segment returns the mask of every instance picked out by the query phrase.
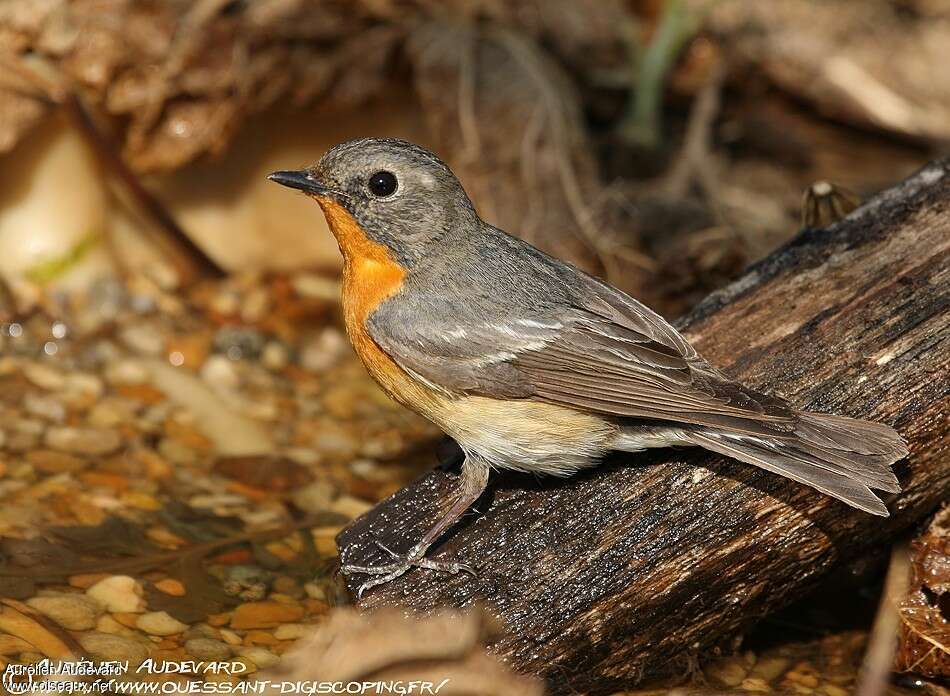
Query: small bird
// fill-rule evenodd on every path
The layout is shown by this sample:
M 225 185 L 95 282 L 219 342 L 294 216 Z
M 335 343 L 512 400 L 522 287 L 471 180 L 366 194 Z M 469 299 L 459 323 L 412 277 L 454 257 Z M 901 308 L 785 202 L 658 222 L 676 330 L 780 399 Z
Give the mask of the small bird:
M 430 531 L 404 555 L 389 551 L 393 561 L 377 566 L 343 565 L 342 572 L 371 575 L 358 592 L 388 582 L 415 566 L 457 574 L 470 566 L 426 558 L 427 549 L 482 495 L 493 468 L 566 477 L 596 464 L 611 450 L 634 452 L 656 447 L 699 446 L 797 481 L 872 514 L 887 516 L 887 507 L 870 489 L 897 493 L 901 488 L 889 465 L 908 454 L 899 433 L 883 424 L 796 410 L 784 400 L 749 389 L 708 364 L 667 321 L 625 293 L 483 221 L 452 171 L 434 154 L 402 140 L 370 138 L 345 142 L 331 149 L 312 168 L 271 173 L 269 179 L 312 196 L 320 206 L 344 256 L 342 299 L 346 332 L 368 371 L 392 398 L 430 420 L 458 442 L 464 454 L 457 498 Z

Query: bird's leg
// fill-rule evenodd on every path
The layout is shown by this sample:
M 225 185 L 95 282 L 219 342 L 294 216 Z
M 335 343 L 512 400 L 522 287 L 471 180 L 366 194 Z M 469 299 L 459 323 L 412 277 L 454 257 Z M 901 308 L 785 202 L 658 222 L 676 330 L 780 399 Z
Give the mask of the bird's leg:
M 400 576 L 414 566 L 454 574 L 464 571 L 474 575 L 474 570 L 468 565 L 451 561 L 439 561 L 426 558 L 425 554 L 431 545 L 465 513 L 484 491 L 488 480 L 489 466 L 473 456 L 467 456 L 462 466 L 458 497 L 434 526 L 404 555 L 397 554 L 377 541 L 377 545 L 395 559 L 392 563 L 376 566 L 343 565 L 340 571 L 344 574 L 360 573 L 377 576 L 361 585 L 357 594 L 359 598 L 369 588 L 386 583 Z

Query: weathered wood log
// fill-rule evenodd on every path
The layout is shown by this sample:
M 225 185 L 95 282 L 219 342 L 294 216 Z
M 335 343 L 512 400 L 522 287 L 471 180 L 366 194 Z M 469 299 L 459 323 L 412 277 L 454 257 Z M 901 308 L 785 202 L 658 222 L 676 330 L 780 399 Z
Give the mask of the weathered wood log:
M 362 598 L 363 608 L 400 603 L 417 609 L 484 602 L 507 623 L 508 632 L 493 648 L 519 670 L 544 675 L 555 694 L 576 690 L 604 693 L 643 677 L 677 669 L 686 655 L 712 646 L 809 591 L 838 564 L 882 549 L 897 535 L 950 497 L 950 429 L 948 423 L 950 368 L 950 160 L 934 164 L 877 197 L 829 229 L 806 231 L 748 271 L 739 281 L 706 299 L 679 326 L 710 362 L 755 388 L 784 395 L 800 408 L 887 422 L 908 440 L 912 455 L 895 467 L 904 491 L 886 499 L 892 516 L 875 518 L 788 480 L 701 450 L 666 450 L 617 457 L 596 470 L 565 482 L 503 475 L 473 512 L 451 531 L 432 555 L 465 561 L 478 567 L 477 578 L 414 570 Z M 385 501 L 339 534 L 338 543 L 349 563 L 385 562 L 374 540 L 400 550 L 410 547 L 433 522 L 453 491 L 454 475 L 436 470 Z M 351 592 L 366 578 L 354 575 L 348 579 Z

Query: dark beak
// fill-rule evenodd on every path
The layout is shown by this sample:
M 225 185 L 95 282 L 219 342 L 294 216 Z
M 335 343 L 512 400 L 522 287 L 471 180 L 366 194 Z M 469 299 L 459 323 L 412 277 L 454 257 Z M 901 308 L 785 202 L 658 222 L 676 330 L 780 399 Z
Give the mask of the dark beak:
M 316 195 L 326 195 L 336 193 L 334 190 L 324 185 L 318 180 L 307 170 L 301 170 L 297 171 L 277 171 L 268 175 L 268 179 L 282 185 Z

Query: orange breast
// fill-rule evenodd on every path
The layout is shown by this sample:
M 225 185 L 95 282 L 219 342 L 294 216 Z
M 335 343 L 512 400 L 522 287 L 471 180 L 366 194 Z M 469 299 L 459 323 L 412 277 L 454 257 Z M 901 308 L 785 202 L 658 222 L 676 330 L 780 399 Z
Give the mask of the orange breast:
M 379 346 L 368 333 L 365 323 L 370 314 L 385 300 L 400 291 L 407 270 L 395 260 L 385 246 L 369 239 L 349 212 L 336 202 L 318 197 L 318 201 L 337 240 L 344 259 L 343 278 L 343 308 L 346 329 L 354 348 L 369 372 L 390 396 L 404 405 L 424 413 L 429 411 L 428 405 L 434 396 L 431 391 L 408 376 Z

